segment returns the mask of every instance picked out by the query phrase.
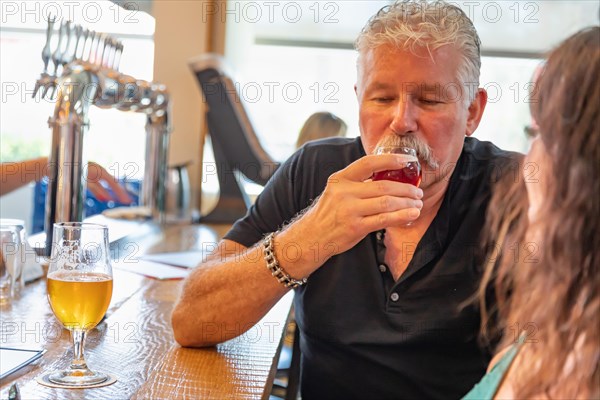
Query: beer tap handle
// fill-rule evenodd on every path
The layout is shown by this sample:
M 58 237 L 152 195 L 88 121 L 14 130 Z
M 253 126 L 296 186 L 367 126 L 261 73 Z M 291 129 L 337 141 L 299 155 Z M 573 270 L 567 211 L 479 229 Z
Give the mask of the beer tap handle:
M 60 64 L 61 54 L 61 48 L 64 35 L 65 31 L 65 24 L 61 22 L 58 34 L 58 42 L 57 46 L 52 55 L 51 58 L 54 65 L 54 70 L 53 74 L 54 76 L 58 76 L 58 68 Z
M 67 41 L 64 50 L 61 55 L 61 63 L 63 67 L 67 64 L 72 61 L 73 57 L 71 53 L 70 48 L 72 40 L 72 30 L 71 26 L 72 22 L 67 20 L 66 25 L 66 33 Z
M 104 47 L 102 53 L 101 65 L 104 67 L 108 67 L 108 59 L 109 61 L 111 50 L 112 52 L 113 41 L 112 37 L 108 36 L 105 39 Z
M 119 66 L 123 49 L 123 45 L 122 42 L 118 41 L 117 42 L 113 63 L 113 68 L 116 72 L 117 71 L 119 70 Z
M 67 22 L 60 23 L 58 42 L 57 46 L 55 50 L 52 55 L 52 59 L 54 66 L 54 71 L 51 77 L 49 82 L 44 91 L 43 96 L 45 96 L 48 91 L 51 90 L 50 97 L 51 99 L 55 93 L 56 87 L 56 79 L 58 76 L 58 69 L 62 62 L 62 56 L 63 52 L 62 47 L 62 43 L 66 32 Z
M 98 50 L 100 46 L 101 34 L 100 32 L 95 32 L 94 35 L 92 43 L 92 47 L 90 53 L 90 63 L 94 64 L 97 63 L 97 50 Z
M 107 48 L 104 53 L 102 65 L 103 65 L 103 67 L 109 68 L 109 63 L 112 56 L 114 45 L 114 40 L 110 35 L 107 39 Z
M 52 54 L 51 49 L 51 40 L 53 33 L 54 24 L 57 18 L 49 15 L 48 18 L 48 24 L 46 34 L 46 42 L 42 51 L 42 59 L 44 63 L 44 73 L 47 73 L 48 65 Z
M 99 41 L 97 50 L 96 55 L 95 63 L 99 66 L 101 66 L 103 61 L 103 57 L 106 46 L 107 39 L 107 35 L 105 33 L 101 33 L 99 37 Z
M 44 65 L 44 68 L 40 78 L 36 82 L 32 95 L 34 99 L 38 91 L 42 86 L 45 88 L 44 93 L 45 93 L 48 82 L 48 65 L 52 54 L 51 49 L 51 40 L 53 32 L 53 29 L 56 17 L 49 15 L 47 20 L 48 24 L 46 34 L 46 41 L 41 54 Z
M 117 39 L 113 39 L 111 53 L 111 57 L 109 61 L 108 66 L 109 68 L 114 69 L 116 58 L 119 42 Z
M 76 40 L 74 48 L 72 54 L 71 61 L 74 60 L 79 60 L 78 54 L 79 44 L 81 40 L 83 32 L 83 28 L 79 25 L 75 25 L 74 29 Z
M 81 53 L 79 56 L 75 56 L 81 61 L 87 61 L 85 58 L 85 51 L 90 32 L 87 28 L 84 28 L 82 33 L 83 37 L 83 42 L 81 48 Z
M 108 65 L 110 69 L 116 70 L 115 67 L 115 63 L 118 49 L 119 43 L 120 42 L 116 39 L 113 39 L 113 45 L 111 54 L 111 58 Z
M 93 61 L 92 59 L 94 44 L 95 41 L 97 36 L 96 32 L 92 30 L 92 31 L 89 32 L 90 40 L 90 45 L 89 49 L 84 57 L 87 62 L 92 63 Z

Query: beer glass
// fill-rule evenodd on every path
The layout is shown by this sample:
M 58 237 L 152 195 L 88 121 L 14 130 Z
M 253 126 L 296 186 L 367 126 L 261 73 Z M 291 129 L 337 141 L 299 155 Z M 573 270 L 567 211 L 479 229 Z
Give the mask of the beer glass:
M 399 169 L 379 171 L 374 174 L 372 179 L 375 181 L 380 180 L 390 180 L 410 184 L 419 187 L 422 177 L 421 166 L 418 159 L 417 154 L 415 149 L 407 147 L 395 146 L 378 146 L 375 150 L 375 154 L 401 154 L 406 158 L 406 162 L 403 167 Z M 413 222 L 408 222 L 403 226 L 411 226 Z
M 92 371 L 87 367 L 84 356 L 84 345 L 86 333 L 97 325 L 105 314 L 111 300 L 113 285 L 109 251 L 107 226 L 90 223 L 67 222 L 54 224 L 52 251 L 47 280 L 48 299 L 53 312 L 62 325 L 70 331 L 73 343 L 73 359 L 68 369 L 51 373 L 48 377 L 49 381 L 58 384 L 79 387 L 102 383 L 109 378 L 105 373 Z
M 373 176 L 373 180 L 389 180 L 411 184 L 417 187 L 420 185 L 422 176 L 421 167 L 417 155 L 416 150 L 412 148 L 395 146 L 380 146 L 375 149 L 375 154 L 400 154 L 406 156 L 406 163 L 403 168 L 394 170 L 378 171 Z

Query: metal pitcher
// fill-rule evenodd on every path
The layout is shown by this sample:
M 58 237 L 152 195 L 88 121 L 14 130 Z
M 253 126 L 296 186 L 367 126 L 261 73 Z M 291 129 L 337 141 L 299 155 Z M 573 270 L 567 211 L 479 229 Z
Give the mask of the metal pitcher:
M 169 167 L 167 172 L 166 193 L 166 222 L 182 222 L 184 221 L 191 222 L 191 200 L 190 183 L 188 169 L 189 161 L 184 163 L 175 165 Z

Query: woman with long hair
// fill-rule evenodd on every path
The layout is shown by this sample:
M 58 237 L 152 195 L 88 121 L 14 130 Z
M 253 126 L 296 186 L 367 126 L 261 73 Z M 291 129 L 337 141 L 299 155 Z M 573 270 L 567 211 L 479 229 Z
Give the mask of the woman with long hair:
M 539 131 L 524 162 L 522 178 L 510 185 L 509 192 L 497 190 L 489 210 L 489 225 L 499 246 L 501 257 L 490 258 L 480 292 L 484 324 L 493 316 L 503 333 L 498 349 L 503 349 L 492 362 L 493 367 L 479 384 L 465 397 L 470 399 L 541 398 L 555 399 L 600 398 L 600 181 L 598 175 L 600 165 L 600 27 L 594 27 L 583 30 L 568 38 L 551 52 L 537 83 L 532 115 L 539 126 Z M 494 309 L 490 310 L 485 301 L 491 287 L 495 295 Z

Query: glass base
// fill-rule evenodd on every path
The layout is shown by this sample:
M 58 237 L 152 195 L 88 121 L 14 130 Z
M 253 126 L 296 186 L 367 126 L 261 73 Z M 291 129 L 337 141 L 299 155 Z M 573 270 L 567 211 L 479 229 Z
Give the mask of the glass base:
M 106 374 L 92 371 L 86 368 L 78 370 L 74 369 L 69 369 L 53 373 L 48 376 L 48 380 L 53 383 L 63 385 L 71 386 L 75 387 L 80 386 L 88 386 L 102 383 L 108 380 L 109 376 Z

